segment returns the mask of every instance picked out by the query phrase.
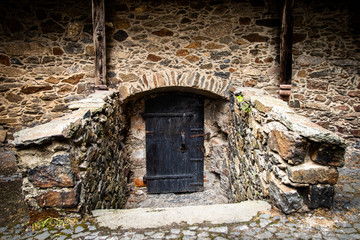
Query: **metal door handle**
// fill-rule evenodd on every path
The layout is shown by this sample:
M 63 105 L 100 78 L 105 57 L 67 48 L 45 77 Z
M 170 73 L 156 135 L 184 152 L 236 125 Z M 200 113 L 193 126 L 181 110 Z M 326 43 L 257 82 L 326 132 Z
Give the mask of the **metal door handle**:
M 180 149 L 181 151 L 185 151 L 186 147 L 184 146 L 186 145 L 185 140 L 185 133 L 183 129 L 181 132 L 181 145 Z

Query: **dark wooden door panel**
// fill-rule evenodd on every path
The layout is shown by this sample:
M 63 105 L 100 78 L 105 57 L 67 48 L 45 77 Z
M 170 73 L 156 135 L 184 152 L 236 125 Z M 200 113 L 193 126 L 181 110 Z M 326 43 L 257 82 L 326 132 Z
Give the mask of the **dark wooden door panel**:
M 149 193 L 184 192 L 190 192 L 202 190 L 203 186 L 203 137 L 189 137 L 195 134 L 203 134 L 204 114 L 204 104 L 202 99 L 192 95 L 176 94 L 167 94 L 150 99 L 146 101 L 146 111 L 144 115 L 146 122 L 146 147 L 147 169 L 146 180 Z

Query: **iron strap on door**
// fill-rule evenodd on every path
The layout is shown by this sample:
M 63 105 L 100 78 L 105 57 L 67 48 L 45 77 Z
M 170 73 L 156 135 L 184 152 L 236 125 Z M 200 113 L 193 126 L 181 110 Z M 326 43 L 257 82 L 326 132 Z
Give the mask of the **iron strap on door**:
M 144 179 L 147 180 L 152 180 L 169 179 L 180 179 L 189 178 L 193 178 L 193 174 L 182 174 L 180 175 L 148 175 L 144 176 Z
M 144 112 L 143 117 L 192 117 L 195 115 L 192 113 L 145 113 Z

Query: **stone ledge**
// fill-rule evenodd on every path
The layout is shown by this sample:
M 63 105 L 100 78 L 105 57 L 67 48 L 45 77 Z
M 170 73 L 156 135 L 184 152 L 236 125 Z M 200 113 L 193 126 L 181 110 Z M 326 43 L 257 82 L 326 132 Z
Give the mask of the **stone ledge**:
M 70 114 L 53 120 L 45 124 L 39 125 L 32 128 L 24 129 L 14 134 L 14 139 L 13 143 L 17 148 L 26 147 L 32 145 L 39 145 L 51 141 L 55 139 L 71 138 L 74 133 L 80 125 L 82 119 L 90 117 L 94 113 L 102 110 L 108 98 L 114 95 L 114 91 L 98 91 L 84 99 L 71 103 L 69 107 L 70 109 L 77 110 Z
M 263 91 L 259 91 L 249 90 L 245 88 L 240 88 L 235 92 L 242 93 L 246 96 L 244 100 L 249 100 L 254 107 L 261 112 L 269 114 L 269 116 L 283 124 L 289 129 L 297 133 L 302 136 L 307 138 L 315 142 L 319 142 L 328 143 L 332 144 L 339 145 L 344 148 L 346 147 L 345 140 L 337 135 L 331 132 L 312 122 L 307 118 L 297 114 L 287 105 L 287 103 L 279 99 L 264 95 L 262 95 Z
M 105 103 L 108 98 L 113 96 L 115 92 L 111 91 L 99 91 L 90 95 L 86 98 L 81 100 L 72 102 L 69 106 L 69 109 L 73 110 L 82 109 L 87 109 L 92 111 L 90 112 L 96 112 L 104 108 Z
M 17 148 L 26 147 L 32 145 L 39 145 L 49 141 L 57 139 L 70 138 L 73 134 L 75 128 L 79 126 L 79 120 L 89 117 L 91 113 L 88 109 L 81 109 L 63 117 L 59 118 L 53 120 L 48 123 L 36 126 L 32 128 L 24 129 L 14 134 L 14 139 L 13 143 Z
M 336 145 L 339 145 L 344 148 L 347 146 L 344 139 L 328 130 L 327 130 L 316 124 L 312 122 L 307 118 L 297 114 L 289 112 L 285 112 L 282 114 L 275 114 L 271 112 L 270 115 L 286 126 L 286 127 L 302 136 L 307 138 L 315 142 L 328 143 Z
M 279 99 L 276 99 L 270 96 L 252 96 L 251 98 L 250 96 L 250 101 L 260 112 L 267 113 L 271 112 L 271 111 L 283 113 L 293 112 L 293 110 L 288 107 L 287 103 Z

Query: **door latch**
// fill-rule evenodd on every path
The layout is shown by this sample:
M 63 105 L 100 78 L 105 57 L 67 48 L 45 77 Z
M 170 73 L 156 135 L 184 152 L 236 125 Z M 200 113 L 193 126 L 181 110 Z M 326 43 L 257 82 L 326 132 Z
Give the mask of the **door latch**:
M 185 135 L 185 131 L 183 129 L 181 132 L 181 144 L 180 151 L 184 152 L 186 149 Z
M 204 134 L 200 134 L 190 135 L 190 138 L 202 137 L 206 137 L 208 140 L 210 137 L 210 133 L 206 133 Z

